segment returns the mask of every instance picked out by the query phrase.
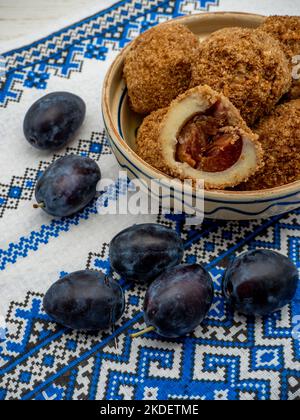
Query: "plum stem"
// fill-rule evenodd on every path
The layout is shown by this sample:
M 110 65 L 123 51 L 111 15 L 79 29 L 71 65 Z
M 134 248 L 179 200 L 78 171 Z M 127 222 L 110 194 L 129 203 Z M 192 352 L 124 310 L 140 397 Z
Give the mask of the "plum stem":
M 132 334 L 131 333 L 131 338 L 137 338 L 146 334 L 150 332 L 152 332 L 156 330 L 157 329 L 153 326 L 149 326 L 151 327 L 148 327 L 136 333 Z
M 40 208 L 44 208 L 45 206 L 45 205 L 42 201 L 41 203 L 37 203 L 33 204 L 33 208 L 37 209 Z

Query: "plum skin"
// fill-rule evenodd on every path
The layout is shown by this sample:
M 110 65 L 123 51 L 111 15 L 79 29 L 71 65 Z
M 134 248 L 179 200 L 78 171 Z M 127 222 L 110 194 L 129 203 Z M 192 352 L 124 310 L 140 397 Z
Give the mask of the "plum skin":
M 59 159 L 52 164 L 47 169 L 38 180 L 35 191 L 35 195 L 37 202 L 43 204 L 43 210 L 49 214 L 56 217 L 62 217 L 71 216 L 85 207 L 95 197 L 97 184 L 101 178 L 101 174 L 98 164 L 91 159 L 86 157 L 73 155 L 69 155 Z
M 114 279 L 107 277 L 101 272 L 86 270 L 72 273 L 62 278 L 52 285 L 45 295 L 43 303 L 45 311 L 54 321 L 68 328 L 79 330 L 88 330 L 92 331 L 109 329 L 112 326 L 120 319 L 124 312 L 125 304 L 125 299 L 123 291 L 121 287 Z
M 232 262 L 228 267 L 223 278 L 223 292 L 229 304 L 238 311 L 246 315 L 252 315 L 265 316 L 280 309 L 291 302 L 296 293 L 299 279 L 298 270 L 288 258 L 276 252 L 268 250 L 254 250 L 243 254 Z
M 186 335 L 192 332 L 199 326 L 206 316 L 212 304 L 214 295 L 214 288 L 211 276 L 202 265 L 194 264 L 192 265 L 184 264 L 168 269 L 162 274 L 150 285 L 145 297 L 144 308 L 144 313 L 145 323 L 150 327 L 154 327 L 156 332 L 163 337 L 172 338 L 178 338 Z
M 23 126 L 24 135 L 28 142 L 34 147 L 40 150 L 56 151 L 62 148 L 72 140 L 77 131 L 81 126 L 84 120 L 86 111 L 86 106 L 83 100 L 78 96 L 68 92 L 53 92 L 41 98 L 32 105 L 25 115 Z
M 140 225 L 136 225 L 124 230 L 114 237 L 110 244 L 109 256 L 112 269 L 120 275 L 124 279 L 141 283 L 148 283 L 154 279 L 167 268 L 179 264 L 183 258 L 184 250 L 183 244 L 181 238 L 171 229 L 158 224 L 144 224 Z

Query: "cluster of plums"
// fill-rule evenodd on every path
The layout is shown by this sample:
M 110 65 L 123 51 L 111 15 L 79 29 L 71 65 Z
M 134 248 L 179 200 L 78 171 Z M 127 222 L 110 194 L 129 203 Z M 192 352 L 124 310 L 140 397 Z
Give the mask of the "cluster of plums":
M 34 207 L 41 208 L 50 215 L 57 217 L 64 217 L 72 215 L 81 210 L 95 197 L 97 184 L 101 178 L 101 172 L 96 162 L 86 156 L 69 155 L 56 160 L 41 176 L 38 180 L 35 192 L 37 203 Z M 71 93 L 65 92 L 54 92 L 43 97 L 32 105 L 25 116 L 23 127 L 25 137 L 31 145 L 40 150 L 53 152 L 66 146 L 74 137 L 77 131 L 81 126 L 85 118 L 86 108 L 84 101 L 79 97 Z
M 206 269 L 198 264 L 181 264 L 184 254 L 184 248 L 181 240 L 173 230 L 157 224 L 134 225 L 120 233 L 110 243 L 110 261 L 112 269 L 125 280 L 149 285 L 145 298 L 144 309 L 147 331 L 155 330 L 160 335 L 173 338 L 183 336 L 193 331 L 204 320 L 213 302 L 214 290 L 212 278 Z M 239 311 L 248 315 L 264 315 L 282 308 L 292 300 L 296 292 L 298 284 L 298 271 L 289 259 L 275 252 L 267 250 L 256 250 L 242 255 L 229 264 L 223 279 L 223 291 L 228 303 Z M 73 329 L 86 330 L 102 330 L 113 326 L 121 317 L 125 309 L 125 295 L 120 285 L 111 274 L 107 276 L 100 272 L 86 270 L 73 273 L 57 281 L 47 292 L 44 299 L 44 308 L 48 315 L 60 324 Z M 38 206 L 54 217 L 64 217 L 69 216 L 83 209 L 96 195 L 96 186 L 101 177 L 101 173 L 97 163 L 87 157 L 71 155 L 56 160 L 38 179 L 35 193 Z M 86 109 L 84 102 L 78 96 L 65 92 L 56 92 L 45 96 L 32 105 L 24 119 L 24 134 L 29 143 L 40 150 L 55 151 L 65 146 L 71 140 L 84 121 Z
M 144 302 L 144 316 L 147 328 L 136 336 L 148 331 L 155 331 L 161 336 L 175 338 L 191 333 L 199 326 L 209 312 L 214 296 L 213 281 L 208 271 L 200 264 L 181 264 L 184 253 L 183 242 L 173 230 L 158 224 L 133 225 L 120 233 L 111 241 L 109 255 L 112 269 L 126 280 L 149 285 Z M 257 250 L 243 254 L 230 263 L 224 275 L 223 284 L 224 295 L 230 305 L 246 315 L 265 315 L 281 308 L 290 302 L 295 295 L 298 284 L 298 271 L 289 259 L 278 253 L 267 250 Z M 72 329 L 91 330 L 108 329 L 122 316 L 125 306 L 125 298 L 121 286 L 111 275 L 107 276 L 95 271 L 81 271 L 66 276 L 54 284 L 45 295 L 44 307 L 48 315 L 57 322 Z

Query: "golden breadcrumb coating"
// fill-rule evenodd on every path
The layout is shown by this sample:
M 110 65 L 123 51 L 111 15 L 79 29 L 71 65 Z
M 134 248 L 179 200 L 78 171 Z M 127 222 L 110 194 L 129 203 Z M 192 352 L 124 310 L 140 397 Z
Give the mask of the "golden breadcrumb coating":
M 187 28 L 180 24 L 163 24 L 149 30 L 135 40 L 125 59 L 124 74 L 131 106 L 134 111 L 141 114 L 148 114 L 158 109 L 168 106 L 172 100 L 189 88 L 191 77 L 191 67 L 196 51 L 199 47 L 199 39 Z
M 300 55 L 300 16 L 272 16 L 267 18 L 263 24 L 259 28 L 259 30 L 262 30 L 273 36 L 275 38 L 280 42 L 285 53 L 289 60 L 291 68 L 295 65 L 293 64 L 292 60 L 294 56 Z M 300 98 L 300 80 L 294 80 L 292 88 L 289 93 L 290 99 L 295 99 Z
M 274 37 L 282 44 L 282 48 L 290 60 L 296 55 L 300 54 L 300 16 L 269 16 L 259 28 L 259 30 L 263 30 Z
M 264 151 L 265 160 L 265 164 L 264 168 L 256 173 L 254 177 L 250 178 L 248 182 L 240 185 L 238 189 L 243 191 L 248 190 L 258 190 L 282 186 L 295 181 L 300 180 L 300 161 L 299 157 L 300 145 L 300 100 L 295 100 L 290 102 L 280 105 L 268 116 L 262 119 L 254 131 L 260 136 L 260 141 Z
M 287 99 L 291 100 L 296 99 L 300 99 L 300 80 L 294 80 L 293 83 L 292 87 L 288 93 L 287 98 Z
M 285 93 L 289 91 L 292 81 L 289 63 L 278 41 L 264 32 L 250 29 L 236 28 L 225 28 L 214 33 L 200 45 L 198 56 L 193 66 L 191 86 L 206 84 L 226 95 L 240 111 L 247 124 L 251 126 L 260 118 L 271 111 Z
M 161 125 L 163 119 L 168 112 L 168 108 L 164 108 L 153 112 L 143 120 L 143 122 L 138 131 L 136 140 L 137 148 L 136 153 L 144 160 L 152 166 L 157 169 L 166 174 L 170 175 L 168 166 L 167 166 L 162 158 L 162 154 L 161 145 L 159 141 L 159 137 Z
M 263 152 L 260 144 L 258 141 L 258 136 L 253 133 L 242 118 L 239 112 L 230 102 L 226 97 L 214 91 L 209 86 L 199 86 L 186 92 L 171 102 L 170 106 L 159 110 L 155 111 L 145 118 L 137 133 L 136 146 L 137 144 L 136 152 L 140 157 L 152 166 L 170 177 L 178 178 L 182 180 L 189 178 L 194 179 L 181 171 L 175 166 L 170 166 L 163 154 L 163 146 L 161 140 L 161 133 L 166 124 L 168 113 L 186 98 L 193 97 L 194 94 L 198 94 L 209 104 L 214 104 L 220 102 L 226 110 L 229 120 L 233 127 L 237 127 L 252 143 L 256 153 L 257 166 L 249 172 L 248 176 L 252 175 L 263 166 Z M 238 185 L 241 181 L 241 177 L 238 173 L 230 186 Z M 224 183 L 217 186 L 220 190 L 229 187 L 228 182 L 225 178 Z M 205 181 L 205 189 L 216 188 Z M 230 133 L 230 127 L 227 127 L 227 128 Z

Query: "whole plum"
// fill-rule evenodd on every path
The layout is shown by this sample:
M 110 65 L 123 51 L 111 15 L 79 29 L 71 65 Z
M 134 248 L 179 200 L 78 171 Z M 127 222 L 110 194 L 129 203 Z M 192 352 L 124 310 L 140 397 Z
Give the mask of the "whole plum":
M 111 241 L 109 255 L 110 253 L 110 262 L 113 269 L 125 279 L 142 283 L 146 283 L 153 280 L 166 269 L 180 263 L 183 257 L 184 250 L 182 240 L 173 230 L 158 224 L 143 224 L 141 225 L 135 225 L 121 232 Z
M 33 146 L 41 150 L 45 150 L 54 151 L 64 147 L 73 137 L 84 121 L 86 109 L 84 101 L 79 97 L 71 93 L 65 92 L 53 92 L 41 98 L 32 105 L 26 114 L 23 125 L 24 134 L 28 142 Z
M 51 286 L 44 298 L 44 308 L 46 312 L 53 320 L 62 325 L 69 328 L 79 330 L 101 330 L 106 329 L 114 325 L 121 317 L 124 311 L 125 305 L 124 295 L 121 287 L 116 281 L 100 272 L 86 270 L 72 273 L 59 280 Z
M 206 316 L 213 302 L 214 290 L 213 283 L 210 274 L 200 265 L 180 265 L 169 269 L 162 274 L 150 285 L 145 297 L 144 310 L 145 321 L 148 327 L 152 327 L 158 334 L 165 337 L 174 338 L 180 337 L 192 332 L 199 326 Z
M 223 281 L 223 292 L 230 305 L 240 312 L 247 315 L 266 315 L 280 309 L 289 303 L 295 295 L 298 284 L 298 270 L 288 258 L 276 252 L 268 250 L 255 250 L 243 254 L 232 262 L 228 267 L 225 273 Z
M 62 217 L 69 216 L 83 209 L 96 195 L 96 187 L 98 182 L 101 178 L 100 170 L 96 162 L 89 158 L 81 156 L 70 155 L 61 158 L 54 162 L 42 175 L 38 180 L 35 191 L 35 196 L 38 204 L 33 207 L 40 207 L 49 214 L 56 217 Z

